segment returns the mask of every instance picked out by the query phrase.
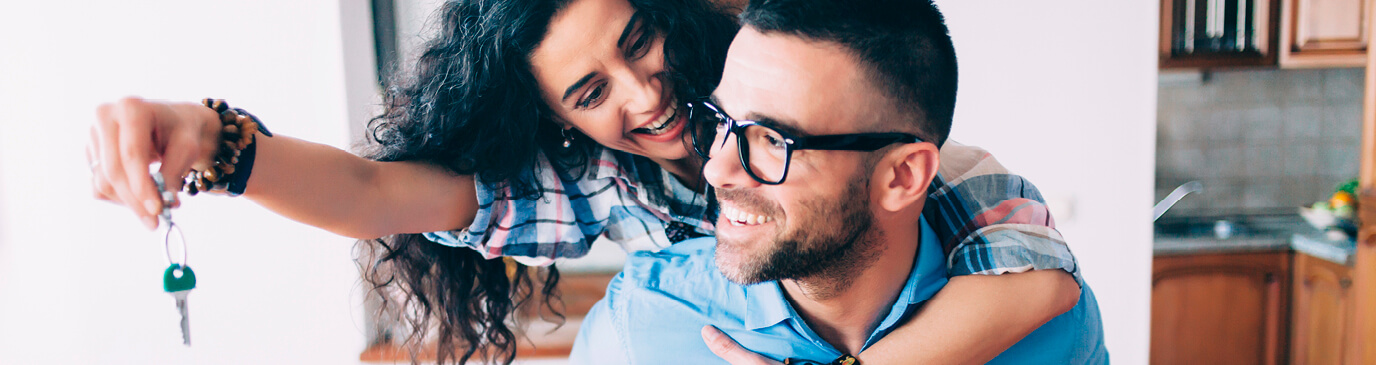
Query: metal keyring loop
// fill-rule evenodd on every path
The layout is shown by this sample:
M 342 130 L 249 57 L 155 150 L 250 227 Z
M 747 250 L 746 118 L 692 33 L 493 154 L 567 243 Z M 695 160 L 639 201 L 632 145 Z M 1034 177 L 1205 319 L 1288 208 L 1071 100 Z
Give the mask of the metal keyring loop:
M 182 266 L 188 266 L 188 247 L 181 229 L 174 223 L 167 219 L 167 228 L 164 239 L 165 254 L 169 264 L 179 264 Z M 181 246 L 182 260 L 179 262 L 172 261 L 171 237 L 173 229 L 177 232 Z
M 166 187 L 165 179 L 160 172 L 152 172 L 151 175 L 157 189 L 163 200 L 163 208 L 159 215 L 160 224 L 165 224 L 167 228 L 164 237 L 164 244 L 165 256 L 170 265 L 175 264 L 186 266 L 189 260 L 188 249 L 184 235 L 181 229 L 176 224 L 172 222 L 171 215 L 172 204 L 175 197 L 175 193 L 167 192 Z M 176 230 L 181 247 L 182 259 L 179 263 L 172 260 L 171 240 L 173 230 Z

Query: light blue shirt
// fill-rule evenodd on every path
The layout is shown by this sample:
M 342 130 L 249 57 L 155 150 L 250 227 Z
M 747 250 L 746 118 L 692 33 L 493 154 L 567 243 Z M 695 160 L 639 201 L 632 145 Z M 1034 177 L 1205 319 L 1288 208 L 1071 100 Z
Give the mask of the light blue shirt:
M 591 364 L 722 363 L 703 343 L 700 333 L 702 327 L 709 324 L 716 326 L 746 348 L 776 360 L 796 358 L 828 363 L 842 354 L 810 329 L 786 299 L 777 281 L 744 286 L 733 283 L 720 274 L 715 265 L 715 237 L 681 242 L 659 252 L 637 252 L 630 255 L 623 272 L 610 283 L 606 296 L 594 306 L 583 322 L 571 356 L 572 364 Z M 1097 302 L 1088 286 L 1083 286 L 1080 300 L 1075 307 L 1039 328 L 996 358 L 990 363 L 1027 364 L 1107 364 L 1108 360 Z M 865 343 L 866 349 L 906 320 L 948 282 L 941 249 L 926 221 L 922 219 L 922 237 L 916 263 L 895 303 Z M 922 351 L 920 344 L 912 351 Z

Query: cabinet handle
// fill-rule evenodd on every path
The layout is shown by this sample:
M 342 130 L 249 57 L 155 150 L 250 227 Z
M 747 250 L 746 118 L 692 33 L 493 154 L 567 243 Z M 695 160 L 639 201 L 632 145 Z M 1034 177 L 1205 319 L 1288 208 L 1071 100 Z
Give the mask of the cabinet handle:
M 1352 284 L 1352 280 L 1349 278 L 1343 278 L 1339 280 L 1340 287 L 1344 289 L 1348 289 Z

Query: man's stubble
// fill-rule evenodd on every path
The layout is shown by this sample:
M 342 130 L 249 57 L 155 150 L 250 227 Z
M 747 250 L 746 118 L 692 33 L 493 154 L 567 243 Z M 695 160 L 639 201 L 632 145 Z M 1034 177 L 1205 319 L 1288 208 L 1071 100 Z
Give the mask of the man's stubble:
M 719 270 L 729 280 L 742 285 L 779 280 L 795 280 L 805 287 L 809 296 L 815 299 L 824 299 L 841 293 L 864 268 L 883 252 L 881 242 L 884 233 L 874 224 L 874 217 L 869 206 L 869 174 L 857 173 L 838 196 L 813 198 L 802 202 L 803 212 L 789 217 L 790 231 L 776 233 L 771 242 L 733 242 L 719 237 L 716 262 Z M 734 190 L 717 190 L 718 197 L 750 210 L 763 213 L 778 212 L 777 204 L 767 201 L 750 191 Z M 769 245 L 767 250 L 744 257 L 733 265 L 728 255 L 733 251 L 740 252 L 744 245 Z

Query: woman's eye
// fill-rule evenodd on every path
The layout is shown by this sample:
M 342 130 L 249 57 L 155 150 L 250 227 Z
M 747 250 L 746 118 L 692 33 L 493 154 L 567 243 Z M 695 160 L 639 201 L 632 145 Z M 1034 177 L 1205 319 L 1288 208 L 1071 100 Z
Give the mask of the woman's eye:
M 604 91 L 605 85 L 597 85 L 589 92 L 585 98 L 580 101 L 577 105 L 580 108 L 587 108 L 592 105 L 598 102 L 602 98 Z
M 627 54 L 628 58 L 638 58 L 644 56 L 647 51 L 653 32 L 649 27 L 643 27 L 639 35 L 633 43 L 628 47 Z

